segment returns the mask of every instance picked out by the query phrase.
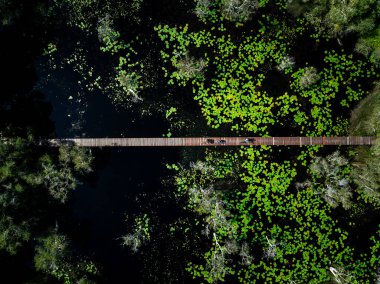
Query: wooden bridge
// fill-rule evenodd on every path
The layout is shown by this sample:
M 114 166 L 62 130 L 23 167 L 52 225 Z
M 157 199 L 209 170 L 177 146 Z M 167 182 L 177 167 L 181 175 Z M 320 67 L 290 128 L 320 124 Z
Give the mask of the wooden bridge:
M 348 136 L 346 137 L 193 137 L 171 138 L 78 138 L 50 139 L 41 141 L 40 144 L 47 144 L 51 146 L 58 146 L 66 144 L 71 145 L 75 145 L 81 147 L 158 147 L 195 146 L 247 146 L 252 145 L 256 146 L 260 145 L 283 146 L 325 145 L 373 145 L 377 137 L 371 136 L 364 137 L 358 136 Z

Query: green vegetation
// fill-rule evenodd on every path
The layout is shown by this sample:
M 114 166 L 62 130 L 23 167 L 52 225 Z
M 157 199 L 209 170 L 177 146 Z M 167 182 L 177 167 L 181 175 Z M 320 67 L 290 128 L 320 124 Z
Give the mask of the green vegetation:
M 110 84 L 107 88 L 111 89 L 114 103 L 117 104 L 122 104 L 129 100 L 135 102 L 143 100 L 139 95 L 139 92 L 142 87 L 140 72 L 144 65 L 139 65 L 138 62 L 133 62 L 132 57 L 137 55 L 137 52 L 128 44 L 120 40 L 120 33 L 112 31 L 107 35 L 102 35 L 102 41 L 105 46 L 100 48 L 103 52 L 108 52 L 114 55 L 119 55 L 119 65 L 115 68 L 116 74 L 116 80 Z M 138 70 L 139 66 L 141 70 Z
M 330 206 L 335 208 L 341 204 L 345 209 L 349 209 L 352 205 L 351 201 L 352 195 L 352 190 L 350 186 L 349 173 L 350 172 L 348 160 L 338 152 L 334 152 L 333 154 L 329 155 L 325 158 L 317 157 L 313 160 L 310 166 L 310 171 L 312 180 L 304 182 L 301 186 L 308 187 L 314 190 L 316 194 L 322 196 Z
M 375 143 L 372 147 L 360 147 L 354 150 L 354 161 L 352 164 L 351 176 L 358 187 L 362 195 L 362 197 L 366 202 L 375 203 L 378 207 L 380 203 L 380 139 L 377 139 Z M 361 102 L 353 112 L 351 118 L 351 126 L 350 133 L 353 135 L 374 136 L 379 137 L 380 133 L 380 126 L 379 122 L 380 116 L 380 98 L 379 87 L 376 86 L 372 93 Z
M 215 70 L 215 74 L 209 74 L 211 79 L 207 82 L 201 75 L 194 78 L 187 76 L 181 76 L 178 71 L 170 72 L 165 68 L 165 74 L 169 79 L 168 84 L 174 84 L 185 85 L 190 82 L 193 86 L 193 92 L 210 127 L 216 128 L 225 123 L 230 124 L 232 130 L 249 131 L 258 134 L 268 134 L 269 126 L 281 123 L 276 117 L 296 125 L 299 133 L 304 133 L 312 136 L 337 134 L 332 126 L 334 122 L 331 112 L 331 106 L 338 103 L 347 108 L 351 102 L 359 100 L 364 95 L 359 79 L 375 76 L 374 69 L 363 62 L 353 60 L 352 55 L 340 54 L 336 52 L 326 52 L 324 60 L 326 65 L 318 74 L 316 69 L 311 67 L 300 68 L 294 71 L 291 63 L 288 68 L 284 68 L 284 60 L 288 60 L 285 55 L 289 53 L 290 44 L 285 41 L 287 37 L 286 32 L 280 29 L 281 25 L 277 24 L 276 30 L 268 30 L 267 26 L 262 25 L 259 31 L 265 36 L 247 36 L 237 44 L 232 41 L 231 35 L 224 35 L 217 38 L 207 31 L 193 32 L 188 32 L 188 27 L 180 28 L 170 28 L 166 26 L 157 26 L 159 35 L 171 53 L 162 52 L 162 56 L 165 61 L 171 63 L 173 67 L 177 67 L 182 57 L 188 54 L 189 50 L 194 51 L 202 47 L 206 49 L 204 56 L 209 68 Z M 264 83 L 269 71 L 265 66 L 274 64 L 278 66 L 291 76 L 290 85 L 292 96 L 287 92 L 280 94 L 269 94 Z M 220 26 L 217 31 L 224 32 L 224 27 Z
M 359 37 L 356 47 L 357 51 L 367 56 L 371 55 L 377 62 L 379 59 L 379 29 L 377 23 L 380 17 L 380 3 L 375 0 L 349 1 L 337 1 L 331 0 L 313 1 L 293 0 L 288 3 L 288 10 L 295 15 L 302 15 L 306 18 L 308 22 L 316 28 L 318 33 L 330 37 L 337 37 L 338 40 L 350 34 L 353 34 Z
M 243 23 L 251 19 L 255 13 L 257 9 L 263 7 L 267 4 L 268 0 L 219 0 L 215 1 L 205 0 L 195 0 L 196 6 L 194 11 L 201 21 L 206 22 L 214 22 L 225 19 L 226 20 L 239 23 Z
M 94 283 L 93 281 L 89 280 L 87 275 L 96 275 L 98 272 L 96 266 L 90 261 L 75 259 L 70 250 L 68 241 L 66 237 L 53 232 L 46 237 L 39 240 L 39 244 L 36 248 L 35 262 L 35 266 L 38 271 L 42 271 L 64 282 L 65 284 L 82 283 Z
M 62 1 L 54 0 L 54 5 L 56 6 L 57 12 L 64 12 L 68 17 L 67 24 L 78 28 L 85 31 L 90 32 L 92 27 L 99 21 L 105 17 L 110 16 L 115 19 L 120 18 L 134 17 L 135 15 L 141 8 L 142 0 L 136 0 L 126 1 L 118 0 L 114 1 L 110 0 L 105 1 L 95 0 L 66 0 Z
M 122 237 L 122 242 L 124 246 L 130 247 L 131 250 L 136 253 L 142 245 L 150 239 L 149 226 L 150 228 L 149 221 L 149 217 L 145 214 L 146 215 L 136 217 L 134 221 L 133 233 L 128 234 Z
M 70 148 L 66 146 L 59 148 L 59 154 L 55 157 L 48 153 L 37 156 L 35 151 L 33 154 L 34 140 L 30 137 L 26 139 L 19 138 L 3 140 L 0 146 L 0 155 L 2 163 L 0 170 L 1 177 L 0 180 L 5 190 L 3 193 L 3 200 L 5 205 L 10 204 L 9 200 L 15 197 L 19 194 L 23 194 L 30 188 L 45 188 L 53 197 L 61 202 L 65 202 L 70 191 L 76 188 L 77 182 L 76 175 L 86 173 L 91 170 L 91 158 L 84 150 L 77 148 Z
M 63 146 L 56 150 L 42 149 L 30 135 L 28 138 L 2 138 L 0 142 L 0 209 L 1 215 L 0 226 L 1 230 L 0 239 L 0 248 L 15 256 L 29 242 L 36 238 L 40 238 L 41 234 L 47 234 L 41 240 L 41 245 L 36 246 L 35 264 L 37 269 L 59 279 L 64 279 L 66 283 L 77 283 L 78 279 L 86 274 L 90 268 L 95 269 L 94 265 L 90 262 L 82 263 L 78 262 L 74 259 L 69 259 L 67 255 L 71 252 L 67 246 L 67 238 L 50 232 L 49 227 L 53 225 L 57 212 L 44 210 L 52 203 L 56 205 L 66 202 L 71 191 L 77 187 L 79 177 L 91 170 L 91 157 L 88 152 L 82 149 Z
M 34 10 L 28 17 L 39 15 L 39 27 L 50 27 L 40 32 L 48 37 L 35 52 L 40 58 L 37 65 L 48 75 L 39 84 L 48 84 L 49 80 L 62 81 L 70 74 L 69 87 L 63 88 L 63 104 L 72 130 L 82 130 L 74 135 L 87 135 L 81 124 L 88 109 L 98 111 L 88 102 L 107 97 L 117 112 L 130 112 L 131 126 L 138 116 L 153 114 L 152 119 L 168 126 L 167 137 L 177 136 L 379 136 L 380 118 L 379 62 L 380 56 L 380 2 L 376 0 L 280 0 L 168 0 L 159 5 L 151 1 L 133 0 L 54 0 L 47 4 L 42 1 L 31 8 L 26 4 L 0 0 L 1 35 L 12 31 L 27 9 Z M 168 175 L 162 183 L 167 191 L 124 193 L 132 204 L 125 202 L 128 228 L 112 241 L 120 244 L 125 254 L 144 269 L 143 276 L 146 283 L 219 283 L 379 283 L 380 275 L 380 138 L 372 146 L 332 147 L 313 146 L 291 147 L 248 146 L 232 148 L 212 147 L 182 150 L 182 160 L 166 164 Z M 92 171 L 93 158 L 90 151 L 65 145 L 56 148 L 37 144 L 37 138 L 24 133 L 40 133 L 24 122 L 19 125 L 16 102 L 39 87 L 34 85 L 28 90 L 5 91 L 0 101 L 0 125 L 0 250 L 11 259 L 27 253 L 27 262 L 34 263 L 35 282 L 96 283 L 100 273 L 98 265 L 81 251 L 81 237 L 75 235 L 73 226 L 70 196 L 82 179 Z M 113 218 L 125 208 L 111 208 Z M 135 166 L 143 172 L 150 164 L 141 165 Z M 51 138 L 51 132 L 34 135 Z M 19 35 L 22 39 L 29 32 L 26 28 Z M 36 64 L 33 57 L 27 65 Z M 18 65 L 15 74 L 23 71 Z M 71 114 L 78 120 L 70 121 Z
M 325 157 L 315 157 L 319 147 L 307 147 L 282 156 L 281 149 L 261 147 L 257 148 L 244 148 L 218 155 L 216 150 L 206 152 L 204 161 L 191 164 L 189 168 L 170 166 L 178 172 L 174 182 L 178 189 L 175 197 L 185 203 L 186 210 L 198 214 L 195 224 L 189 223 L 185 231 L 199 231 L 200 225 L 209 246 L 202 255 L 198 255 L 199 261 L 189 261 L 187 269 L 193 276 L 209 283 L 234 280 L 243 283 L 326 283 L 330 281 L 357 283 L 372 283 L 379 267 L 367 264 L 371 256 L 377 264 L 378 255 L 364 252 L 352 245 L 351 236 L 358 233 L 353 222 L 349 229 L 342 226 L 342 219 L 336 217 L 335 210 L 342 206 L 346 210 L 360 206 L 360 200 L 353 200 L 354 192 L 361 193 L 360 187 L 351 187 L 349 158 L 335 152 Z M 279 124 L 287 128 L 289 134 L 315 136 L 345 135 L 348 131 L 349 120 L 346 114 L 333 111 L 337 109 L 348 110 L 367 94 L 363 86 L 365 80 L 376 78 L 375 67 L 344 51 L 322 50 L 323 56 L 317 67 L 293 59 L 294 45 L 299 37 L 304 37 L 307 33 L 301 22 L 289 27 L 283 19 L 265 15 L 259 17 L 257 30 L 240 31 L 239 25 L 230 31 L 223 20 L 230 20 L 218 6 L 205 5 L 206 1 L 197 1 L 196 13 L 201 14 L 204 21 L 209 17 L 211 28 L 192 31 L 190 26 L 174 27 L 159 25 L 156 29 L 165 47 L 161 54 L 165 63 L 164 72 L 169 85 L 190 86 L 208 125 L 216 129 L 228 126 L 233 133 L 248 133 L 252 135 L 277 135 L 273 131 Z M 178 62 L 189 57 L 207 62 L 206 72 L 201 76 L 180 76 L 177 70 Z M 288 81 L 274 92 L 268 84 L 280 84 L 276 77 L 283 76 Z M 333 30 L 330 26 L 329 35 L 343 35 L 343 31 Z M 306 182 L 298 175 L 307 170 L 309 178 Z M 208 13 L 200 13 L 200 5 L 209 9 Z M 314 41 L 315 36 L 312 31 L 308 40 Z M 239 33 L 238 40 L 232 32 Z M 371 158 L 378 160 L 372 153 Z
M 63 25 L 67 25 L 73 32 L 79 34 L 82 40 L 76 42 L 74 46 L 67 46 L 65 41 L 58 37 L 53 40 L 46 48 L 44 53 L 48 63 L 42 67 L 47 68 L 53 80 L 59 74 L 59 70 L 69 70 L 78 76 L 77 86 L 84 92 L 102 93 L 108 96 L 114 105 L 120 108 L 131 106 L 143 101 L 143 97 L 140 93 L 144 88 L 149 87 L 152 82 L 146 78 L 142 78 L 149 60 L 137 53 L 136 49 L 140 48 L 145 39 L 142 40 L 128 32 L 128 37 L 122 36 L 117 23 L 127 19 L 134 28 L 138 28 L 140 21 L 139 13 L 142 5 L 142 0 L 121 1 L 117 0 L 102 1 L 94 0 L 67 0 L 63 1 L 55 1 L 48 10 L 49 16 L 53 17 L 59 14 L 63 20 Z M 95 65 L 93 60 L 98 57 L 104 59 L 101 68 Z M 81 97 L 77 100 L 85 105 L 85 98 Z M 91 41 L 91 50 L 86 45 L 86 41 Z M 96 35 L 98 42 L 93 42 Z M 71 95 L 71 100 L 75 97 Z

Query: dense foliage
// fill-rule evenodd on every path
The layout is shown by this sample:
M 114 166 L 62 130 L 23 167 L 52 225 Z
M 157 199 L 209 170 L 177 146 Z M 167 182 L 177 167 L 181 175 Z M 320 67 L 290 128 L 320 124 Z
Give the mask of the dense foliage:
M 367 56 L 371 55 L 374 60 L 379 61 L 379 28 L 377 23 L 380 16 L 380 5 L 379 1 L 373 0 L 349 1 L 338 1 L 332 0 L 312 1 L 294 0 L 289 2 L 288 7 L 290 12 L 296 15 L 304 15 L 308 22 L 316 28 L 318 33 L 322 34 L 329 37 L 337 37 L 338 40 L 348 35 L 353 35 L 358 37 L 356 48 L 357 51 Z
M 374 145 L 370 147 L 360 147 L 354 150 L 355 157 L 352 166 L 351 174 L 354 181 L 362 194 L 362 198 L 370 203 L 375 203 L 378 207 L 380 204 L 380 157 L 380 139 L 377 139 Z M 379 119 L 380 114 L 379 110 L 380 104 L 380 95 L 378 85 L 372 92 L 372 93 L 361 102 L 354 111 L 351 118 L 351 126 L 350 133 L 354 135 L 363 135 L 379 137 L 380 129 Z
M 306 182 L 299 176 L 318 151 L 318 147 L 310 147 L 283 155 L 280 149 L 261 147 L 228 151 L 220 158 L 212 152 L 207 152 L 205 162 L 197 162 L 188 169 L 172 166 L 178 171 L 175 182 L 182 197 L 187 196 L 187 210 L 197 212 L 205 227 L 204 232 L 210 245 L 198 262 L 190 262 L 187 269 L 195 278 L 199 277 L 208 282 L 227 281 L 233 278 L 243 283 L 324 283 L 329 281 L 357 283 L 371 283 L 376 276 L 378 266 L 368 265 L 368 259 L 378 259 L 376 253 L 363 252 L 353 246 L 350 234 L 355 234 L 355 227 L 343 228 L 334 210 L 339 206 L 349 209 L 354 205 L 348 160 L 337 152 L 325 158 L 318 157 L 313 160 L 309 170 L 310 177 Z M 170 85 L 190 86 L 208 124 L 215 130 L 227 124 L 233 132 L 254 135 L 276 135 L 276 125 L 287 126 L 287 134 L 318 136 L 343 135 L 348 132 L 348 116 L 343 112 L 367 94 L 362 86 L 367 79 L 376 77 L 375 67 L 342 50 L 322 50 L 322 60 L 310 66 L 308 61 L 295 60 L 294 45 L 297 39 L 310 34 L 309 41 L 314 41 L 315 34 L 296 23 L 289 27 L 284 19 L 274 16 L 261 15 L 257 30 L 232 29 L 239 37 L 226 28 L 225 17 L 214 16 L 223 13 L 219 6 L 209 7 L 209 12 L 202 15 L 213 16 L 211 28 L 192 31 L 190 26 L 176 27 L 161 25 L 156 28 L 160 38 L 164 43 L 164 49 L 161 54 L 165 64 L 164 71 Z M 184 77 L 180 61 L 192 59 L 194 67 L 200 61 L 204 62 L 203 72 Z M 234 186 L 230 187 L 230 172 L 235 174 Z M 227 188 L 216 188 L 215 183 L 223 183 Z M 281 88 L 270 88 L 269 84 L 281 84 Z M 206 2 L 197 0 L 197 9 Z M 286 85 L 275 77 L 287 79 Z M 317 36 L 316 43 L 324 39 Z M 375 155 L 369 155 L 377 160 Z
M 194 136 L 312 136 L 379 135 L 380 105 L 379 87 L 372 84 L 378 77 L 380 52 L 379 35 L 380 2 L 376 0 L 279 0 L 198 0 L 164 1 L 159 5 L 147 0 L 54 0 L 46 2 L 41 0 L 35 5 L 13 1 L 0 1 L 0 34 L 11 31 L 28 9 L 32 9 L 31 18 L 40 17 L 39 28 L 47 26 L 55 32 L 35 51 L 40 60 L 30 59 L 28 66 L 37 65 L 41 74 L 48 74 L 38 83 L 47 86 L 53 81 L 61 82 L 69 72 L 73 89 L 65 89 L 63 102 L 75 110 L 67 115 L 75 135 L 85 135 L 82 124 L 91 97 L 102 95 L 110 100 L 116 111 L 136 111 L 140 115 L 155 112 L 154 118 L 169 125 L 167 136 L 177 135 Z M 197 283 L 378 283 L 380 271 L 380 138 L 370 147 L 255 147 L 191 149 L 184 150 L 182 162 L 167 165 L 169 176 L 163 183 L 169 191 L 157 195 L 144 193 L 134 198 L 137 209 L 127 217 L 128 229 L 115 240 L 144 267 L 143 278 L 149 283 L 176 283 L 190 281 Z M 58 281 L 64 283 L 94 283 L 100 271 L 90 258 L 81 254 L 79 246 L 61 226 L 70 208 L 70 193 L 77 188 L 81 178 L 90 172 L 93 159 L 89 151 L 66 145 L 56 148 L 38 144 L 38 139 L 25 133 L 37 131 L 27 123 L 19 125 L 9 121 L 17 101 L 42 86 L 34 85 L 31 90 L 6 91 L 0 102 L 0 250 L 11 258 L 26 253 L 42 281 Z M 153 10 L 161 5 L 166 17 Z M 171 213 L 161 214 L 158 204 Z M 47 130 L 42 136 L 53 136 Z
M 44 151 L 38 148 L 34 139 L 30 135 L 27 139 L 21 138 L 2 138 L 0 145 L 0 189 L 1 222 L 0 249 L 7 251 L 10 255 L 14 255 L 42 234 L 47 234 L 42 240 L 42 246 L 37 246 L 35 260 L 36 269 L 44 272 L 59 279 L 64 279 L 66 283 L 76 283 L 79 277 L 84 277 L 86 270 L 73 260 L 66 259 L 65 255 L 70 252 L 68 247 L 60 248 L 59 242 L 53 239 L 62 240 L 67 238 L 61 235 L 50 234 L 50 227 L 54 225 L 56 214 L 50 207 L 66 202 L 70 192 L 77 187 L 79 176 L 91 170 L 91 156 L 82 149 L 63 146 L 56 151 Z M 95 266 L 89 262 L 88 265 Z
M 58 280 L 62 280 L 65 284 L 78 283 L 89 284 L 94 282 L 87 277 L 95 275 L 98 273 L 96 266 L 90 261 L 79 258 L 73 255 L 70 249 L 67 237 L 53 232 L 46 237 L 40 239 L 36 249 L 36 254 L 34 259 L 36 268 L 38 271 L 42 271 L 57 278 Z

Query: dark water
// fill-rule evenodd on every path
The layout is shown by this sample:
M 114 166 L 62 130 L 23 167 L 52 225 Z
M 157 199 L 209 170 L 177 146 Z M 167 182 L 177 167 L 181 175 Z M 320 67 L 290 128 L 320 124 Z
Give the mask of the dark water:
M 40 56 L 46 45 L 57 37 L 67 37 L 70 46 L 78 39 L 78 35 L 63 32 L 52 23 L 44 22 L 40 14 L 36 14 L 33 2 L 20 3 L 20 16 L 8 27 L 0 29 L 0 56 L 3 72 L 1 80 L 2 90 L 0 97 L 0 126 L 12 125 L 16 127 L 18 134 L 26 135 L 27 129 L 33 129 L 36 136 L 67 137 L 139 137 L 160 136 L 167 132 L 167 126 L 160 117 L 154 115 L 143 119 L 139 116 L 139 105 L 132 109 L 116 109 L 102 92 L 87 92 L 77 83 L 79 76 L 68 67 L 55 72 L 41 68 L 44 60 Z M 148 148 L 132 148 L 130 149 L 94 149 L 94 172 L 73 192 L 66 211 L 57 222 L 61 231 L 70 236 L 73 245 L 79 253 L 87 255 L 100 265 L 103 283 L 141 283 L 143 278 L 140 260 L 127 249 L 121 246 L 120 236 L 130 232 L 131 221 L 125 222 L 126 215 L 132 216 L 144 211 L 145 206 L 141 206 L 141 201 L 168 189 L 163 187 L 160 179 L 167 174 L 164 163 L 178 161 L 180 149 Z M 18 256 L 13 257 L 0 253 L 2 279 L 11 279 L 9 283 L 24 283 L 30 279 L 37 279 L 34 271 L 33 257 L 34 251 L 32 242 Z M 177 1 L 157 2 L 152 6 L 143 8 L 148 11 L 147 18 L 153 18 L 149 25 L 149 30 L 163 15 L 169 21 L 176 21 L 183 16 L 170 11 L 184 11 L 188 8 Z M 170 216 L 174 212 L 167 207 L 155 204 L 160 214 Z M 163 95 L 157 91 L 157 96 Z M 39 282 L 44 284 L 46 279 Z
M 117 280 L 134 280 L 134 283 L 139 283 L 141 279 L 141 272 L 137 260 L 132 255 L 127 248 L 122 248 L 119 238 L 124 234 L 128 233 L 129 229 L 125 220 L 125 214 L 132 215 L 142 210 L 137 207 L 136 200 L 140 195 L 145 193 L 150 194 L 162 190 L 160 180 L 164 171 L 162 165 L 169 157 L 173 157 L 176 152 L 159 149 L 128 149 L 124 150 L 104 150 L 96 155 L 102 161 L 101 169 L 97 169 L 97 180 L 89 184 L 85 184 L 75 192 L 72 202 L 72 213 L 76 221 L 74 233 L 85 250 L 104 266 L 103 274 L 108 283 L 113 283 Z
M 164 190 L 160 179 L 166 174 L 164 163 L 177 161 L 179 149 L 153 148 L 126 148 L 120 149 L 96 149 L 92 150 L 95 157 L 94 168 L 94 173 L 73 193 L 70 205 L 71 210 L 66 218 L 61 221 L 63 230 L 69 232 L 80 250 L 85 252 L 100 264 L 105 282 L 137 283 L 141 282 L 142 274 L 137 258 L 126 248 L 122 248 L 120 237 L 130 232 L 128 225 L 125 221 L 126 215 L 132 216 L 139 213 L 141 209 L 136 202 L 140 195 L 153 195 Z M 105 94 L 99 92 L 85 93 L 79 97 L 75 95 L 82 92 L 72 78 L 67 80 L 71 75 L 64 72 L 58 72 L 58 77 L 45 84 L 41 91 L 52 106 L 51 120 L 55 123 L 56 137 L 71 137 L 75 136 L 98 137 L 139 137 L 160 136 L 166 132 L 166 126 L 160 118 L 154 116 L 143 119 L 133 115 L 139 112 L 132 112 L 127 109 L 117 111 Z M 84 112 L 79 118 L 77 112 Z

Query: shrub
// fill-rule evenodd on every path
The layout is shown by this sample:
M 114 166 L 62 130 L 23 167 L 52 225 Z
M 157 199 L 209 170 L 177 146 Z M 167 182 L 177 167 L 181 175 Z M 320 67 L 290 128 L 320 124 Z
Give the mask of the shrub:
M 314 67 L 306 67 L 304 72 L 300 78 L 299 83 L 302 89 L 303 87 L 304 89 L 316 83 L 320 78 L 320 77 L 316 68 Z
M 355 156 L 353 161 L 351 174 L 352 178 L 357 185 L 359 191 L 367 202 L 373 202 L 379 206 L 380 206 L 380 139 L 377 139 L 372 147 L 359 147 L 355 149 Z M 352 112 L 351 119 L 351 124 L 350 131 L 351 135 L 375 136 L 379 136 L 380 132 L 380 88 L 378 84 L 371 94 L 361 101 L 357 108 Z
M 352 191 L 350 184 L 348 173 L 348 160 L 341 155 L 338 151 L 337 151 L 332 154 L 327 156 L 326 158 L 316 157 L 312 162 L 309 169 L 310 169 L 311 179 L 305 183 L 300 185 L 312 188 L 316 194 L 321 196 L 329 205 L 335 208 L 339 205 L 342 205 L 344 209 L 349 209 L 352 205 Z
M 136 253 L 140 248 L 143 244 L 150 240 L 150 219 L 147 214 L 144 214 L 144 215 L 136 217 L 134 221 L 133 230 L 132 232 L 121 237 L 123 246 L 129 247 L 132 251 L 132 252 Z
M 200 77 L 203 75 L 203 71 L 204 69 L 207 65 L 206 61 L 202 59 L 195 59 L 194 57 L 190 57 L 187 53 L 182 58 L 178 59 L 178 60 L 174 65 L 177 69 L 177 73 L 179 77 L 182 77 L 186 79 L 192 79 L 190 78 Z
M 281 60 L 280 64 L 277 67 L 277 68 L 279 71 L 287 73 L 289 71 L 287 70 L 292 70 L 292 69 L 295 65 L 295 61 L 293 57 L 289 56 L 284 56 Z
M 222 6 L 222 16 L 223 14 L 226 19 L 236 22 L 244 22 L 250 19 L 254 12 L 258 9 L 259 5 L 259 4 L 258 0 L 224 0 Z

